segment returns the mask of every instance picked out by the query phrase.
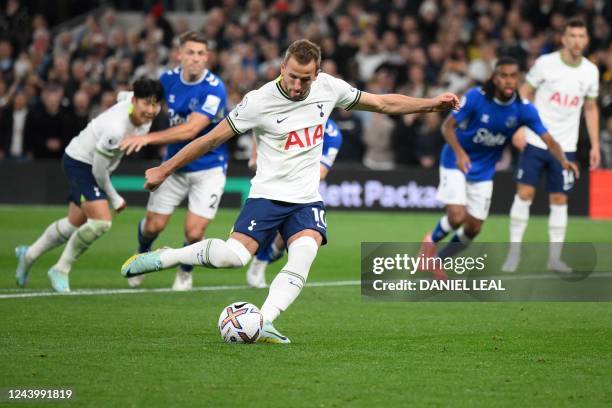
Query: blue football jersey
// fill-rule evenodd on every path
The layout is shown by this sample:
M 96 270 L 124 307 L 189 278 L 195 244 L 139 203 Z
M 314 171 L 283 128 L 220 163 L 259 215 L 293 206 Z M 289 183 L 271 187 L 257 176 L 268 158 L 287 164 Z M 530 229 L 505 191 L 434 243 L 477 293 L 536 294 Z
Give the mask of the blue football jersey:
M 469 90 L 462 99 L 460 109 L 452 113 L 457 123 L 456 133 L 459 143 L 469 156 L 472 165 L 465 178 L 470 181 L 483 181 L 492 179 L 495 172 L 495 166 L 500 158 L 504 148 L 511 140 L 512 136 L 519 127 L 526 126 L 540 136 L 547 132 L 535 107 L 527 101 L 523 101 L 516 97 L 505 103 L 487 98 L 483 90 L 479 86 Z M 440 162 L 443 167 L 456 170 L 456 155 L 447 143 L 442 150 Z
M 323 165 L 329 169 L 333 166 L 334 162 L 342 144 L 343 139 L 342 134 L 337 125 L 332 119 L 328 119 L 325 129 L 323 141 L 323 147 L 322 156 L 320 161 Z
M 167 106 L 170 126 L 175 126 L 186 122 L 190 114 L 194 112 L 207 116 L 211 120 L 211 124 L 201 131 L 198 137 L 204 136 L 226 117 L 227 111 L 227 98 L 224 84 L 220 78 L 207 70 L 199 81 L 192 83 L 185 82 L 182 77 L 180 67 L 162 74 L 160 80 L 163 87 Z M 183 172 L 192 172 L 221 166 L 226 169 L 228 160 L 228 149 L 224 143 L 180 169 Z M 179 142 L 168 145 L 164 160 L 168 160 L 190 142 Z

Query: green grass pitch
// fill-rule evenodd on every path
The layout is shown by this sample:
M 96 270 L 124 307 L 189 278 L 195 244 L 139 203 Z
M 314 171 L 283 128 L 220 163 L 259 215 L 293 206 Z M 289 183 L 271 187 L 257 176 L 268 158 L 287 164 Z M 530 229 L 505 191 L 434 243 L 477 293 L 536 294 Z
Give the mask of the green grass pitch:
M 1 298 L 0 388 L 74 388 L 76 397 L 71 401 L 43 403 L 52 406 L 267 406 L 345 407 L 350 406 L 612 406 L 612 303 L 386 303 L 361 300 L 359 285 L 330 287 L 307 287 L 293 306 L 277 320 L 276 327 L 294 341 L 290 346 L 223 344 L 215 326 L 222 307 L 234 301 L 247 300 L 261 306 L 268 290 L 239 289 L 183 293 L 157 292 L 77 296 L 56 296 L 9 299 Z M 432 228 L 439 214 L 330 212 L 328 219 L 330 245 L 321 249 L 309 276 L 311 282 L 359 280 L 359 245 L 361 241 L 419 241 L 426 230 Z M 60 255 L 57 249 L 42 257 L 34 266 L 27 289 L 17 291 L 14 281 L 14 246 L 32 242 L 52 220 L 64 215 L 64 207 L 0 207 L 0 294 L 49 291 L 46 270 Z M 110 232 L 100 240 L 77 262 L 71 274 L 71 288 L 128 288 L 118 267 L 135 249 L 136 224 L 145 210 L 132 208 L 117 217 Z M 567 237 L 571 241 L 612 242 L 612 223 L 571 217 Z M 245 270 L 195 270 L 195 286 L 243 285 Z M 503 241 L 507 235 L 508 218 L 494 216 L 486 222 L 480 241 Z M 211 237 L 226 237 L 238 212 L 224 209 L 208 230 Z M 181 245 L 183 215 L 181 210 L 156 245 Z M 533 217 L 526 234 L 529 241 L 547 241 L 546 217 Z M 144 288 L 170 287 L 175 271 L 166 271 L 146 277 Z M 268 283 L 281 266 L 280 262 L 269 269 Z

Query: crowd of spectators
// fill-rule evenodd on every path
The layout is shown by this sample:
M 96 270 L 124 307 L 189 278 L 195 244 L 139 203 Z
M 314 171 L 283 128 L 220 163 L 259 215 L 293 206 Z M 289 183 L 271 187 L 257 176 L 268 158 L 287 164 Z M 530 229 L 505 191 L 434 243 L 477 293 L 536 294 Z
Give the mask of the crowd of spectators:
M 225 80 L 231 109 L 249 91 L 277 77 L 283 51 L 294 40 L 306 37 L 318 43 L 323 51 L 322 69 L 370 92 L 395 92 L 423 98 L 448 90 L 459 94 L 490 77 L 494 63 L 501 54 L 515 56 L 527 70 L 539 55 L 559 48 L 561 27 L 568 16 L 579 16 L 588 23 L 591 39 L 587 57 L 599 66 L 601 78 L 600 96 L 603 158 L 606 165 L 612 166 L 612 2 L 603 0 L 570 1 L 566 0 L 391 0 L 387 1 L 295 0 L 168 0 L 161 2 L 130 0 L 115 0 L 116 8 L 86 15 L 83 22 L 75 27 L 49 28 L 46 17 L 20 0 L 7 0 L 0 14 L 0 158 L 19 160 L 61 157 L 64 147 L 93 117 L 113 104 L 117 92 L 128 88 L 131 81 L 140 76 L 156 78 L 165 70 L 177 66 L 176 36 L 191 29 L 203 30 L 210 42 L 209 68 Z M 390 169 L 399 164 L 434 167 L 443 141 L 439 128 L 443 117 L 437 114 L 391 117 L 379 114 L 337 111 L 332 114 L 346 137 L 338 161 L 360 162 L 373 169 Z M 116 14 L 127 8 L 137 8 L 147 6 L 139 27 L 120 25 Z M 168 18 L 168 11 L 199 12 L 202 16 L 200 27 L 190 27 L 189 19 L 183 16 Z M 232 144 L 233 159 L 247 159 L 250 143 L 238 140 Z M 143 155 L 150 158 L 158 157 L 160 151 L 150 150 Z M 155 126 L 164 127 L 165 118 L 159 117 Z

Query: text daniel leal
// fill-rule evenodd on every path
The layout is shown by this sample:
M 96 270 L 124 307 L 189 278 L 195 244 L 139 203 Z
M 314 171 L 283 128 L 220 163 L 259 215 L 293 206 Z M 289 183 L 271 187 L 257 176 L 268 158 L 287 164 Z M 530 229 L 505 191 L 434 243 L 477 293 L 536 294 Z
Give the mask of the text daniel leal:
M 415 291 L 417 290 L 424 291 L 506 291 L 501 280 L 482 279 L 466 280 L 434 280 L 420 279 L 418 280 L 409 280 L 389 281 L 377 280 L 373 281 L 373 288 L 377 291 Z

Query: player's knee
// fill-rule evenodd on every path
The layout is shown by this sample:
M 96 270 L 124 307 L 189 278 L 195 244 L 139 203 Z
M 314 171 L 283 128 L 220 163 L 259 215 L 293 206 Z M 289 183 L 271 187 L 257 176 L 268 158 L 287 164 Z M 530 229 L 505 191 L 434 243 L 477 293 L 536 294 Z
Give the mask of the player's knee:
M 568 201 L 567 196 L 566 194 L 560 193 L 553 193 L 549 195 L 549 201 L 551 205 L 566 205 Z
M 459 227 L 463 224 L 465 220 L 466 214 L 465 210 L 455 209 L 448 211 L 447 215 L 449 223 L 453 229 L 457 229 Z
M 150 236 L 154 236 L 158 235 L 162 231 L 163 231 L 166 225 L 166 221 L 165 219 L 151 214 L 147 214 L 145 220 L 144 224 L 143 229 L 146 235 Z
M 88 242 L 92 241 L 98 238 L 108 231 L 112 227 L 112 222 L 107 220 L 89 219 L 79 230 L 82 238 Z
M 251 260 L 251 254 L 243 244 L 237 240 L 230 237 L 227 241 L 225 241 L 218 239 L 212 239 L 208 251 L 208 259 L 216 268 L 239 268 L 245 266 Z
M 202 239 L 204 235 L 204 228 L 198 227 L 189 227 L 185 229 L 185 240 L 190 243 L 194 243 L 202 240 Z
M 471 239 L 474 239 L 480 232 L 482 227 L 482 223 L 480 222 L 466 222 L 464 225 L 464 232 L 465 236 Z
M 526 201 L 532 202 L 535 195 L 535 189 L 530 186 L 524 186 L 519 185 L 516 194 L 521 200 Z

